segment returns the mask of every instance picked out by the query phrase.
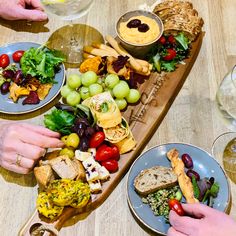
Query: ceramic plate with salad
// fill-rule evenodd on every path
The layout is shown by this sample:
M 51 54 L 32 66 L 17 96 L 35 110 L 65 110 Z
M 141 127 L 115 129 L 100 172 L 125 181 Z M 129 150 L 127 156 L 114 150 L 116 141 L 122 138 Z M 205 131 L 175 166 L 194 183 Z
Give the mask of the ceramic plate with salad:
M 58 52 L 50 50 L 40 44 L 28 42 L 19 42 L 0 47 L 0 112 L 7 114 L 22 114 L 34 111 L 46 105 L 54 99 L 58 94 L 65 81 L 65 69 L 63 63 L 64 59 L 62 55 Z
M 184 196 L 186 190 L 182 191 L 179 184 L 173 173 L 170 173 L 172 163 L 167 157 L 167 153 L 171 150 L 178 150 L 179 159 L 183 161 L 184 165 L 184 171 L 192 183 L 194 195 L 192 199 L 208 205 L 218 210 L 226 212 L 228 210 L 230 202 L 230 188 L 228 180 L 222 168 L 210 154 L 203 150 L 193 145 L 181 143 L 168 143 L 151 148 L 138 157 L 131 167 L 128 174 L 127 185 L 127 197 L 129 206 L 136 219 L 141 222 L 144 226 L 161 235 L 166 235 L 170 225 L 168 221 L 168 216 L 171 205 L 170 202 L 177 198 L 181 203 L 186 202 L 186 198 Z M 148 180 L 149 176 L 155 176 L 159 170 L 160 172 L 158 185 L 163 186 L 163 188 L 158 188 L 154 190 L 156 184 Z M 148 192 L 151 188 L 151 193 Z M 145 182 L 146 186 L 142 184 Z M 166 175 L 166 178 L 162 177 Z

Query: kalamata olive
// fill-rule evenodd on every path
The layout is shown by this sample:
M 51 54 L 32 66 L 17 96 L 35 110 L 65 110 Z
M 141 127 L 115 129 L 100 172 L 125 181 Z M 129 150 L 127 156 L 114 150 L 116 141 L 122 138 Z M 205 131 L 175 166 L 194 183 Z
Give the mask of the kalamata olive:
M 81 151 L 85 151 L 84 152 L 88 150 L 89 146 L 89 141 L 86 137 L 82 137 L 80 140 L 79 146 L 79 150 Z
M 195 171 L 190 169 L 191 170 L 186 171 L 188 172 L 186 173 L 189 178 L 190 178 L 191 180 L 193 175 L 198 182 L 200 179 L 200 175 Z
M 6 78 L 10 78 L 10 79 L 14 78 L 15 74 L 13 70 L 11 70 L 7 69 L 9 70 L 4 70 L 2 73 L 3 77 Z
M 90 137 L 96 132 L 95 129 L 96 128 L 91 127 L 87 127 L 85 131 L 85 133 L 86 137 Z
M 85 129 L 81 128 L 79 129 L 78 129 L 76 133 L 77 133 L 80 138 L 82 138 L 83 137 L 85 133 Z
M 16 70 L 15 77 L 13 80 L 15 83 L 19 85 L 22 81 L 23 77 L 23 74 L 21 70 L 18 70 L 17 72 Z
M 87 119 L 85 118 L 77 118 L 75 122 L 76 125 L 80 123 L 83 123 L 85 126 L 89 126 L 89 123 Z
M 193 163 L 192 159 L 189 155 L 185 153 L 185 154 L 182 155 L 182 160 L 184 163 L 185 167 L 189 169 L 193 168 Z
M 10 86 L 10 82 L 7 81 L 5 82 L 1 85 L 1 93 L 4 94 L 8 93 L 9 91 Z
M 139 27 L 140 24 L 141 26 L 141 20 L 137 19 L 134 19 L 132 20 L 127 23 L 127 27 L 130 28 L 135 28 Z
M 147 32 L 149 30 L 149 26 L 146 24 L 144 23 L 138 26 L 138 31 L 141 32 Z

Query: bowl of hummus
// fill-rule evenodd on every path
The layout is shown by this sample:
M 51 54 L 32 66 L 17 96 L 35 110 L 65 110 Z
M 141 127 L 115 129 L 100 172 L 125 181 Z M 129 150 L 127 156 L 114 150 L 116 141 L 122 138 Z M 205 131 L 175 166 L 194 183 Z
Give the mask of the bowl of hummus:
M 161 19 L 155 14 L 151 12 L 140 10 L 131 11 L 126 13 L 120 17 L 116 25 L 116 31 L 120 41 L 123 47 L 133 55 L 136 56 L 142 57 L 148 52 L 161 36 L 163 32 L 163 24 Z

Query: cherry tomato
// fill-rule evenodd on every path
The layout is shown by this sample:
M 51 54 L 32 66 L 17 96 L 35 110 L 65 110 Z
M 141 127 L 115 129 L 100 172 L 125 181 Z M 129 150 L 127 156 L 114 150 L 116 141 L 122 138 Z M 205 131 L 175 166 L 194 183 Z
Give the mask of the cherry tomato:
M 19 51 L 15 51 L 12 56 L 14 62 L 20 62 L 21 57 L 23 56 L 24 52 L 23 50 L 17 50 Z
M 90 139 L 89 144 L 90 148 L 96 148 L 100 145 L 101 145 L 104 140 L 105 140 L 105 136 L 104 132 L 100 131 L 98 132 L 97 132 L 93 135 L 92 136 Z
M 159 41 L 163 46 L 166 42 L 166 38 L 163 36 L 161 36 L 159 40 Z
M 98 148 L 96 152 L 95 160 L 98 161 L 105 161 L 109 159 L 113 158 L 113 149 L 105 144 L 103 144 L 99 147 Z
M 176 51 L 173 49 L 169 48 L 165 50 L 167 51 L 166 57 L 165 55 L 163 58 L 165 61 L 169 61 L 173 60 L 176 56 Z
M 173 35 L 170 35 L 168 38 L 168 42 L 172 44 L 175 44 L 176 42 L 176 40 Z
M 0 57 L 0 67 L 5 68 L 10 64 L 10 60 L 8 55 L 6 54 L 2 54 Z
M 113 173 L 117 171 L 119 167 L 118 166 L 118 161 L 117 161 L 113 159 L 109 159 L 111 160 L 103 161 L 102 160 L 101 165 L 105 167 L 110 173 Z
M 176 199 L 170 199 L 168 202 L 169 208 L 177 213 L 178 215 L 183 216 L 185 215 L 184 210 L 180 202 Z
M 111 158 L 117 161 L 119 161 L 120 157 L 120 155 L 118 147 L 112 144 L 110 147 L 111 147 L 113 152 L 113 157 Z

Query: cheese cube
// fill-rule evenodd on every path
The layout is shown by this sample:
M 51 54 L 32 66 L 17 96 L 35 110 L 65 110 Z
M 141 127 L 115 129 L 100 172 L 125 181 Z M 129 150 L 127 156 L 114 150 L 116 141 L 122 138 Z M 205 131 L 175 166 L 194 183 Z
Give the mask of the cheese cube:
M 101 166 L 98 170 L 99 175 L 99 179 L 102 181 L 105 181 L 109 179 L 110 177 L 109 171 L 103 166 Z
M 86 169 L 85 173 L 86 171 L 86 179 L 88 182 L 91 181 L 99 180 L 99 175 L 98 170 L 97 172 L 95 168 L 91 168 L 93 169 Z
M 95 161 L 93 157 L 90 157 L 88 158 L 84 161 L 82 163 L 85 169 L 91 169 L 96 167 L 97 166 L 97 162 Z
M 101 191 L 102 189 L 102 188 L 101 184 L 99 180 L 94 181 L 90 182 L 89 181 L 89 185 L 91 193 L 97 193 Z
M 96 148 L 89 148 L 88 151 L 89 152 L 91 153 L 94 158 L 95 158 L 96 154 Z
M 84 161 L 90 157 L 92 157 L 92 154 L 89 152 L 83 152 L 79 150 L 76 150 L 75 153 L 75 158 L 80 161 Z

